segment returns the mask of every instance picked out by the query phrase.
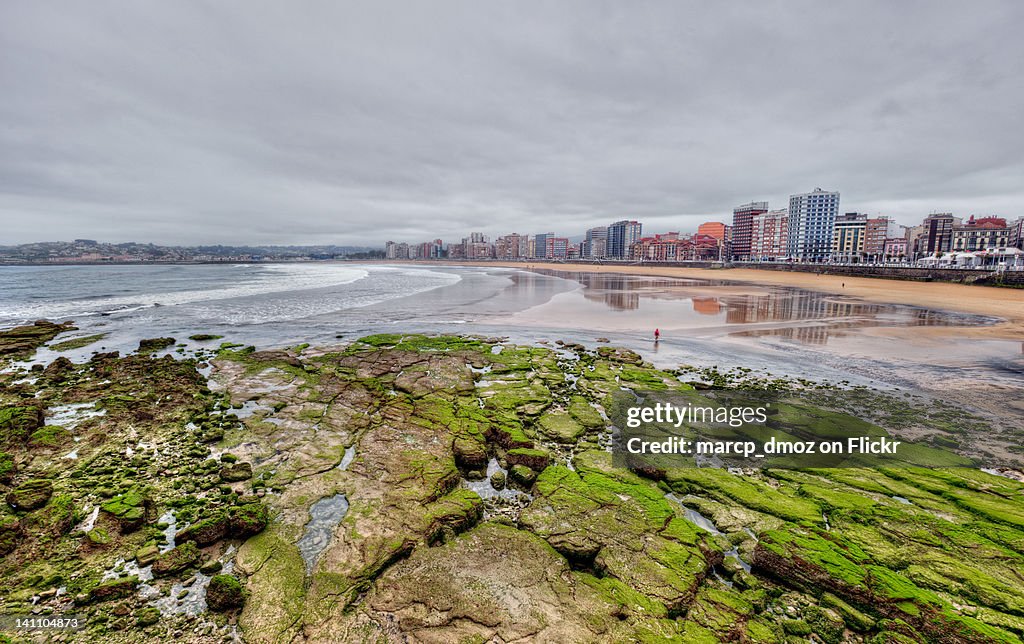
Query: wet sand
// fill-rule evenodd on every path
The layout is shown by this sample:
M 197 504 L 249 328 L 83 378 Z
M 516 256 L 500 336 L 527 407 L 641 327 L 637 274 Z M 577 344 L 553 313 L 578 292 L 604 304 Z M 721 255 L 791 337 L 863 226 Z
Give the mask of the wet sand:
M 783 271 L 748 269 L 709 269 L 673 267 L 538 263 L 528 265 L 538 270 L 620 274 L 706 280 L 718 280 L 775 286 L 785 286 L 858 298 L 870 302 L 903 304 L 933 309 L 999 317 L 1003 322 L 987 326 L 941 326 L 885 329 L 884 333 L 899 336 L 909 333 L 939 337 L 952 336 L 1016 340 L 1024 340 L 1024 289 L 1016 289 L 933 282 L 920 282 L 870 278 L 862 278 Z M 506 267 L 526 269 L 527 264 L 514 262 L 481 262 L 472 265 Z

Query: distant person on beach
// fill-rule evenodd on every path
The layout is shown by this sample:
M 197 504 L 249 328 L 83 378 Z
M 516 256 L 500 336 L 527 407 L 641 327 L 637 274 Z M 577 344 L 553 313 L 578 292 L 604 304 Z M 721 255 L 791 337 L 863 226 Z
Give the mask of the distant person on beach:
M 660 339 L 660 331 L 657 327 L 654 332 L 654 338 L 656 342 Z

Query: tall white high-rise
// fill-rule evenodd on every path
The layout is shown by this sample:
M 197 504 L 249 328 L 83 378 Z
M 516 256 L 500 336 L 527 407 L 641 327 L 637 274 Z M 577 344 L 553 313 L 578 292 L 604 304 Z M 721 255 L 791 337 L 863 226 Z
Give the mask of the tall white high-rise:
M 832 249 L 834 224 L 838 212 L 840 195 L 839 191 L 831 192 L 817 188 L 812 192 L 790 196 L 787 232 L 787 254 L 790 258 L 808 261 L 824 261 L 830 257 Z

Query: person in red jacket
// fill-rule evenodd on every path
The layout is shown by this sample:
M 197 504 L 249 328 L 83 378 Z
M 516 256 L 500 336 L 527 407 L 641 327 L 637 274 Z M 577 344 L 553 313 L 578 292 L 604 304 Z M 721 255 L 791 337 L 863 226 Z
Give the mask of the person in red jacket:
M 655 341 L 658 341 L 660 338 L 660 330 L 656 328 L 654 332 L 654 337 Z

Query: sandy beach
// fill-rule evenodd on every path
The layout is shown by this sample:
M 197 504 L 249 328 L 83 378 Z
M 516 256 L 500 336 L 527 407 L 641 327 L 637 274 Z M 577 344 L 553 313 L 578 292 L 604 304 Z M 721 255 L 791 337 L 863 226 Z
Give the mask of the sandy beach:
M 885 333 L 944 336 L 951 335 L 1018 340 L 1024 340 L 1024 290 L 937 282 L 919 282 L 752 269 L 709 269 L 676 267 L 538 263 L 528 264 L 513 262 L 484 262 L 471 265 L 498 266 L 525 269 L 529 266 L 537 270 L 571 271 L 718 280 L 777 286 L 785 286 L 855 297 L 871 302 L 904 304 L 934 309 L 1000 317 L 1003 322 L 988 327 L 916 327 L 912 329 L 884 329 Z

